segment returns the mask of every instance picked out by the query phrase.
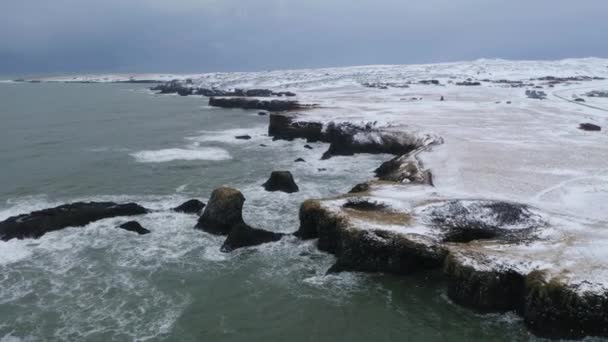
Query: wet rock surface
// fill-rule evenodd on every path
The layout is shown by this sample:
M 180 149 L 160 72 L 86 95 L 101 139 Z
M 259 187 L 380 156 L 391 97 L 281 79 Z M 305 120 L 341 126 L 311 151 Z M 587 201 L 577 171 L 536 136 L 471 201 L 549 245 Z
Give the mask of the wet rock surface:
M 273 171 L 270 177 L 263 185 L 266 191 L 274 192 L 279 191 L 290 193 L 298 192 L 299 188 L 295 182 L 295 181 L 290 171 Z
M 185 202 L 173 209 L 174 211 L 183 213 L 199 215 L 205 206 L 206 205 L 202 202 L 196 199 L 192 199 Z
M 112 202 L 77 202 L 75 203 L 67 204 L 52 208 L 36 211 L 26 214 L 11 217 L 4 221 L 0 222 L 0 238 L 5 241 L 15 238 L 19 239 L 30 238 L 38 238 L 49 232 L 71 227 L 80 227 L 102 219 L 121 216 L 132 216 L 146 214 L 148 210 L 134 203 L 120 204 Z
M 308 106 L 302 105 L 297 101 L 283 100 L 267 100 L 251 99 L 239 97 L 232 98 L 228 97 L 209 97 L 209 106 L 224 108 L 235 108 L 257 110 L 265 110 L 270 112 L 287 111 L 302 109 L 306 108 Z
M 271 232 L 261 229 L 253 228 L 246 224 L 243 219 L 242 211 L 245 199 L 241 192 L 236 189 L 227 187 L 222 187 L 214 190 L 206 207 L 195 228 L 200 229 L 206 232 L 217 235 L 226 235 L 227 237 L 220 250 L 224 252 L 229 252 L 239 248 L 259 245 L 264 243 L 276 241 L 280 240 L 285 234 Z
M 221 235 L 226 235 L 230 232 L 232 228 L 240 224 L 244 224 L 242 215 L 242 211 L 245 199 L 241 192 L 235 189 L 227 187 L 221 187 L 213 191 L 206 207 L 196 226 L 196 228 L 212 234 Z
M 298 138 L 305 139 L 309 142 L 323 141 L 323 124 L 316 122 L 302 122 L 294 121 L 294 117 L 281 114 L 270 114 L 269 123 L 268 135 L 272 137 L 276 140 L 286 140 L 290 141 Z
M 260 229 L 253 228 L 243 223 L 244 224 L 239 224 L 232 228 L 221 248 L 221 252 L 230 252 L 239 248 L 254 246 L 270 242 L 278 241 L 285 235 L 281 233 L 276 233 Z
M 142 227 L 140 223 L 136 221 L 130 221 L 125 223 L 124 223 L 117 227 L 117 228 L 136 233 L 140 235 L 142 235 L 149 234 L 151 231 L 143 227 Z

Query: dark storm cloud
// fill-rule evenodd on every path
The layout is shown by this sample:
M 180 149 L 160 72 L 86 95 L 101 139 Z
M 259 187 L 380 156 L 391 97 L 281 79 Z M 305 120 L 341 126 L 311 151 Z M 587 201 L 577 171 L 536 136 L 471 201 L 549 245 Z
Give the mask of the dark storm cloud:
M 524 59 L 545 59 L 593 56 L 608 57 L 608 47 L 603 36 L 608 30 L 608 22 L 603 18 L 608 11 L 608 0 L 508 0 L 431 0 L 421 1 L 389 0 L 172 0 L 2 0 L 0 6 L 0 73 L 35 73 L 97 71 L 209 71 L 247 70 L 344 65 L 434 62 L 493 57 Z

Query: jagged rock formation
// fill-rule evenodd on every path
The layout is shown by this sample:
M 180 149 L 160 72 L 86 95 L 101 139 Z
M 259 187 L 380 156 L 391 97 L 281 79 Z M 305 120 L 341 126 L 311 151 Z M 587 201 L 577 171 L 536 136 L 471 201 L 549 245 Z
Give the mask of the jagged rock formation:
M 566 275 L 557 270 L 545 268 L 558 247 L 564 255 L 555 261 L 567 267 L 568 263 L 561 260 L 580 249 L 575 245 L 584 245 L 585 241 L 567 242 L 566 248 L 559 239 L 562 235 L 556 233 L 556 227 L 546 220 L 547 215 L 523 204 L 502 201 L 463 199 L 445 199 L 433 192 L 428 185 L 403 185 L 366 183 L 355 188 L 351 193 L 334 199 L 305 201 L 300 208 L 300 229 L 294 234 L 303 239 L 318 239 L 318 249 L 337 255 L 337 261 L 327 272 L 355 271 L 408 274 L 431 269 L 443 269 L 447 282 L 448 297 L 454 302 L 481 312 L 495 312 L 514 311 L 520 314 L 531 331 L 539 336 L 553 338 L 581 338 L 585 336 L 608 336 L 608 290 L 599 285 L 584 281 L 570 282 Z M 390 190 L 390 195 L 380 196 L 375 191 L 385 194 Z
M 150 232 L 149 230 L 143 227 L 142 227 L 140 223 L 136 221 L 129 221 L 117 227 L 117 228 L 137 233 L 137 234 L 142 235 L 149 234 Z
M 299 188 L 295 182 L 292 174 L 288 171 L 273 171 L 270 177 L 263 185 L 266 191 L 274 192 L 275 191 L 280 191 L 290 193 L 298 192 Z
M 227 187 L 221 187 L 213 191 L 210 200 L 198 222 L 195 228 L 217 235 L 226 235 L 227 237 L 221 249 L 224 252 L 229 252 L 238 248 L 257 245 L 269 242 L 280 240 L 285 234 L 271 232 L 260 229 L 252 228 L 243 221 L 242 210 L 245 199 L 241 192 L 235 189 Z
M 371 123 L 364 125 L 356 125 L 349 123 L 328 123 L 325 128 L 322 123 L 298 121 L 292 116 L 280 114 L 271 114 L 268 134 L 275 139 L 290 140 L 301 138 L 311 142 L 319 141 L 329 143 L 330 146 L 321 159 L 327 159 L 337 155 L 351 155 L 359 153 L 385 153 L 397 155 L 403 155 L 423 146 L 442 141 L 440 138 L 427 136 L 420 137 L 399 131 L 395 131 L 384 128 L 377 128 Z
M 69 227 L 79 227 L 84 226 L 92 222 L 107 218 L 122 216 L 132 216 L 146 214 L 148 210 L 134 203 L 120 204 L 109 202 L 77 202 L 75 203 L 67 204 L 52 208 L 36 211 L 26 214 L 11 217 L 0 223 L 0 239 L 6 241 L 15 238 L 19 239 L 30 238 L 38 238 L 49 232 L 55 231 Z

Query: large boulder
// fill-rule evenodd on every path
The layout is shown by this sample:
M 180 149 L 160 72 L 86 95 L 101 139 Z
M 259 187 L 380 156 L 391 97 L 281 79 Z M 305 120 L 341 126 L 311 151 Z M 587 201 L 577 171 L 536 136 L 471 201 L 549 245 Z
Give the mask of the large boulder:
M 233 188 L 225 187 L 221 187 L 214 190 L 209 201 L 197 223 L 196 228 L 212 234 L 221 235 L 226 235 L 236 226 L 240 224 L 244 224 L 242 213 L 243 206 L 245 199 L 241 192 Z
M 270 242 L 274 242 L 279 240 L 285 235 L 280 233 L 276 233 L 260 229 L 253 228 L 243 223 L 235 225 L 228 235 L 221 248 L 221 252 L 229 252 L 239 248 L 254 246 Z
M 204 203 L 196 199 L 192 199 L 183 203 L 177 207 L 173 209 L 174 211 L 183 213 L 199 215 L 204 207 L 206 207 Z
M 77 202 L 52 208 L 36 211 L 26 214 L 11 217 L 0 223 L 0 239 L 6 241 L 15 238 L 19 239 L 30 238 L 38 238 L 49 232 L 59 230 L 68 227 L 77 227 L 84 226 L 92 222 L 103 219 L 120 216 L 129 216 L 145 214 L 148 210 L 134 203 L 120 204 L 109 202 Z
M 149 234 L 150 232 L 149 230 L 143 227 L 142 227 L 140 223 L 136 221 L 129 221 L 117 227 L 117 228 L 132 232 L 139 233 L 137 234 L 142 235 Z
M 270 177 L 263 185 L 266 191 L 272 191 L 270 192 L 279 191 L 289 193 L 299 192 L 299 188 L 295 182 L 292 175 L 289 171 L 273 171 Z

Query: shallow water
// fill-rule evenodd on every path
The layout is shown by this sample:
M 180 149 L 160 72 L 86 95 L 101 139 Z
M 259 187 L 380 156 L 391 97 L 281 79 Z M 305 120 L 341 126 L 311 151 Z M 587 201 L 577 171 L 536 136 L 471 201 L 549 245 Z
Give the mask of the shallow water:
M 319 160 L 326 147 L 315 143 L 313 151 L 303 148 L 304 141 L 274 142 L 266 136 L 267 118 L 254 111 L 210 109 L 201 97 L 155 96 L 140 85 L 125 84 L 0 84 L 0 218 L 78 200 L 134 201 L 160 211 L 137 218 L 152 234 L 141 236 L 113 228 L 126 218 L 105 219 L 83 228 L 73 228 L 51 233 L 38 240 L 0 242 L 0 341 L 35 340 L 141 341 L 146 340 L 213 341 L 371 341 L 420 340 L 428 341 L 517 340 L 531 339 L 516 315 L 478 315 L 448 302 L 438 275 L 434 273 L 405 277 L 345 273 L 337 276 L 324 276 L 334 258 L 315 249 L 314 242 L 303 243 L 294 238 L 228 254 L 218 252 L 223 239 L 193 229 L 197 217 L 165 211 L 191 197 L 206 200 L 213 189 L 223 184 L 237 187 L 246 195 L 245 220 L 253 226 L 281 232 L 294 232 L 298 227 L 297 210 L 302 200 L 343 193 L 359 182 L 372 178 L 372 171 L 389 156 L 336 157 L 324 162 Z M 265 193 L 261 186 L 272 170 L 291 169 L 302 191 L 295 194 Z M 234 135 L 251 134 L 252 140 L 235 140 Z M 301 156 L 307 163 L 293 162 Z

